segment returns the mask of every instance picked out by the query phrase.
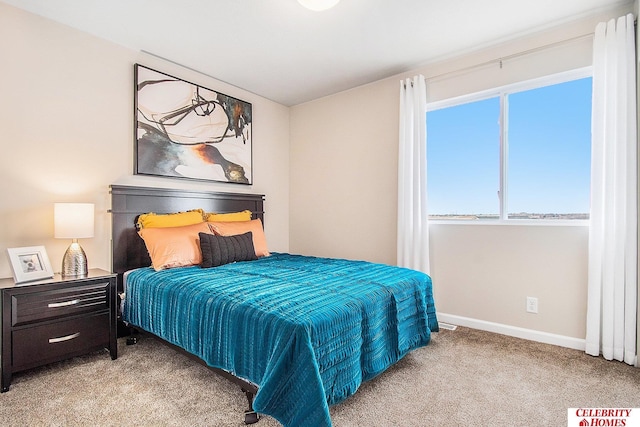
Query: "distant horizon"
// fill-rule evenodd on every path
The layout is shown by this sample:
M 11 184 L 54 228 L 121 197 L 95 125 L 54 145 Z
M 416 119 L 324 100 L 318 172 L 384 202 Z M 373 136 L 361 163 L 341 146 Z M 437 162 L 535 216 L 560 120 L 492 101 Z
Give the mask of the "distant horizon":
M 591 217 L 589 213 L 531 213 L 522 212 L 518 213 L 511 213 L 507 215 L 507 219 L 540 219 L 563 220 L 587 220 Z M 428 219 L 451 219 L 474 220 L 496 219 L 500 219 L 500 214 L 430 214 Z

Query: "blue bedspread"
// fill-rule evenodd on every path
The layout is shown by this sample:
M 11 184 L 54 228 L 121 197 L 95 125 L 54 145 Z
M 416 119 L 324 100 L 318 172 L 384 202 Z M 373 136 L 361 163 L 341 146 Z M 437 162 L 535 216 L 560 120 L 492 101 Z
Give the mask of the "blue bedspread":
M 278 253 L 255 261 L 234 263 L 214 268 L 186 267 L 155 272 L 151 267 L 135 270 L 128 274 L 123 319 L 195 354 L 211 366 L 224 369 L 259 386 L 254 405 L 255 411 L 273 416 L 285 426 L 331 426 L 328 406 L 340 402 L 357 391 L 361 383 L 379 374 L 410 351 L 428 343 L 432 331 L 438 331 L 431 281 L 428 275 L 408 269 L 359 261 L 309 257 Z

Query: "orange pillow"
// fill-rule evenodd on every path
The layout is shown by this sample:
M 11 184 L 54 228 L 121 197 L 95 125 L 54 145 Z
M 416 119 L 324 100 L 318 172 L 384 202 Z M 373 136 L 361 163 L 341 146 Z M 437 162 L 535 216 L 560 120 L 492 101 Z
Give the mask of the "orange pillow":
M 194 265 L 199 265 L 202 261 L 202 255 L 199 242 L 199 232 L 211 234 L 211 230 L 206 223 L 196 224 L 178 227 L 146 228 L 141 229 L 138 233 L 144 241 L 152 262 L 152 267 L 157 271 L 170 268 Z
M 227 236 L 243 234 L 247 232 L 252 232 L 252 237 L 255 250 L 256 256 L 261 257 L 270 255 L 267 248 L 267 244 L 261 220 L 256 218 L 255 220 L 238 222 L 209 222 L 210 228 L 216 235 Z
M 222 213 L 206 213 L 205 216 L 206 220 L 210 222 L 227 222 L 246 221 L 250 221 L 253 213 L 249 210 L 245 210 L 240 212 Z
M 157 214 L 152 212 L 140 215 L 137 221 L 138 229 L 148 228 L 171 227 L 176 227 L 190 225 L 204 222 L 204 209 L 195 209 L 189 211 L 164 214 Z

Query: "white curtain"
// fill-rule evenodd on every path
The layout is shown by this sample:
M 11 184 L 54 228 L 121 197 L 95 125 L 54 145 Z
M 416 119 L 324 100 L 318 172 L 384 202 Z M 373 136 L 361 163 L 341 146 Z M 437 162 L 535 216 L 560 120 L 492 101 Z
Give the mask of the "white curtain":
M 592 137 L 591 200 L 589 249 L 586 353 L 596 356 L 602 354 L 605 359 L 623 361 L 634 366 L 637 357 L 636 340 L 637 293 L 637 164 L 636 89 L 634 26 L 634 16 L 630 14 L 615 20 L 598 24 L 594 35 Z
M 429 274 L 429 237 L 427 203 L 427 182 L 426 121 L 426 84 L 424 76 L 420 75 L 400 83 L 399 159 L 398 164 L 398 213 L 397 236 L 397 262 L 399 266 L 410 268 Z

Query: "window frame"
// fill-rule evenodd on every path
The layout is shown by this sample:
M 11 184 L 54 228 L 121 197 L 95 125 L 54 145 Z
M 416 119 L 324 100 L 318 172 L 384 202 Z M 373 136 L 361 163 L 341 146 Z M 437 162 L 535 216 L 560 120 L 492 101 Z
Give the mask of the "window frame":
M 429 219 L 430 223 L 441 224 L 510 225 L 560 225 L 589 226 L 589 219 L 512 219 L 508 218 L 508 150 L 507 136 L 508 132 L 508 95 L 516 93 L 585 78 L 593 78 L 593 66 L 588 66 L 580 68 L 504 85 L 490 89 L 427 103 L 426 111 L 428 112 L 493 98 L 499 98 L 500 108 L 499 127 L 500 125 L 499 140 L 500 166 L 499 177 L 499 219 L 478 221 L 462 219 Z M 429 132 L 429 125 L 427 121 L 427 136 Z

